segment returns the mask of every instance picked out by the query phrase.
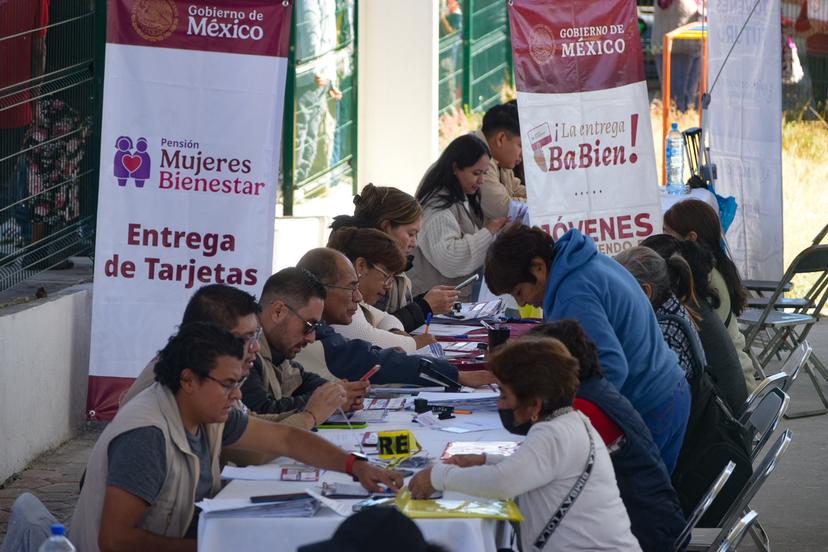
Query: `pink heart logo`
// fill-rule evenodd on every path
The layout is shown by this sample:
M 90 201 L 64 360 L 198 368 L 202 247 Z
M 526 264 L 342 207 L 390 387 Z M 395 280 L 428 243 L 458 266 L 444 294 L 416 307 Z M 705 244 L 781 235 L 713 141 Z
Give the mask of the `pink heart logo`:
M 124 155 L 122 158 L 122 165 L 126 168 L 128 172 L 132 173 L 136 171 L 142 164 L 142 159 L 137 155 Z

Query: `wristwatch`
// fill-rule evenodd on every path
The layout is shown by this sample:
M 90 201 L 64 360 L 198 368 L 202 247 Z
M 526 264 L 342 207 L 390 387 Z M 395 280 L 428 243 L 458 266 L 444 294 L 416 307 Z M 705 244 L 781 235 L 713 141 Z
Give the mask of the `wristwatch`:
M 355 452 L 351 452 L 346 462 L 345 468 L 345 472 L 349 475 L 353 476 L 353 467 L 356 462 L 366 462 L 369 460 L 365 454 Z

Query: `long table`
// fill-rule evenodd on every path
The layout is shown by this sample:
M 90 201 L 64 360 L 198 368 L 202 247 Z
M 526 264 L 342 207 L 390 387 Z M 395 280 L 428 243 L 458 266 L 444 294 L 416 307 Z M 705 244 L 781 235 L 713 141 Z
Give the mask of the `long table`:
M 214 552 L 233 550 L 251 552 L 294 551 L 299 546 L 329 538 L 344 518 L 323 507 L 312 518 L 266 518 L 256 517 L 224 518 L 200 514 L 197 549 L 201 552 Z M 366 431 L 382 431 L 400 429 L 411 429 L 420 445 L 437 461 L 448 443 L 454 441 L 516 441 L 515 437 L 502 429 L 457 434 L 425 428 L 411 421 L 414 413 L 410 411 L 389 412 L 387 422 L 370 424 L 367 428 L 350 430 L 319 430 L 320 435 L 348 450 L 357 450 L 356 443 Z M 474 519 L 417 519 L 416 523 L 429 541 L 442 545 L 455 552 L 495 552 L 498 532 L 502 525 L 492 520 Z M 233 480 L 218 494 L 216 498 L 248 498 L 252 496 L 301 492 L 309 486 L 321 487 L 322 482 L 352 482 L 347 475 L 335 472 L 322 472 L 319 482 L 311 483 L 272 481 Z M 496 412 L 475 412 L 469 415 L 457 415 L 458 422 L 469 419 L 493 422 L 499 418 Z M 446 492 L 444 498 L 469 498 L 459 493 Z M 286 459 L 276 459 L 276 463 L 287 463 Z M 350 505 L 357 500 L 344 501 Z

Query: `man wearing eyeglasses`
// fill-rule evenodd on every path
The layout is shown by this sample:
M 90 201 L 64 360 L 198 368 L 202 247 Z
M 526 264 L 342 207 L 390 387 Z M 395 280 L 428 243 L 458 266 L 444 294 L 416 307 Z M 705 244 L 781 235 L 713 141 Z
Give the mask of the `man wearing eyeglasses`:
M 394 348 L 380 348 L 360 339 L 346 339 L 331 328 L 330 324 L 349 325 L 362 297 L 359 290 L 359 280 L 352 263 L 343 253 L 330 248 L 317 248 L 309 251 L 301 258 L 297 266 L 305 269 L 316 277 L 327 290 L 322 316 L 323 321 L 316 331 L 317 344 L 306 348 L 298 358 L 305 368 L 328 377 L 358 380 L 377 364 L 382 367 L 371 379 L 372 384 L 399 384 L 430 385 L 419 374 L 421 357 L 405 354 Z M 494 382 L 493 376 L 486 370 L 460 372 L 443 359 L 430 359 L 434 369 L 463 385 L 477 387 Z
M 273 414 L 292 411 L 307 416 L 311 428 L 325 420 L 339 408 L 354 410 L 362 407 L 362 399 L 367 392 L 368 382 L 358 381 L 331 381 L 304 369 L 302 365 L 292 359 L 308 344 L 314 342 L 325 302 L 326 290 L 313 275 L 303 269 L 290 267 L 279 271 L 266 280 L 260 299 L 261 311 L 259 318 L 263 332 L 259 342 L 259 352 L 242 391 L 243 401 L 254 413 Z
M 365 488 L 377 492 L 384 485 L 394 490 L 400 489 L 404 474 L 375 467 L 357 455 L 351 455 L 311 432 L 249 416 L 233 406 L 241 398 L 239 390 L 245 379 L 243 375 L 244 340 L 212 324 L 196 323 L 184 325 L 159 354 L 154 370 L 156 382 L 126 404 L 98 438 L 87 465 L 87 477 L 74 511 L 71 526 L 71 539 L 82 551 L 115 550 L 196 550 L 198 513 L 193 504 L 215 494 L 220 488 L 218 457 L 222 449 L 253 450 L 269 456 L 286 456 L 318 468 L 345 472 L 355 477 Z

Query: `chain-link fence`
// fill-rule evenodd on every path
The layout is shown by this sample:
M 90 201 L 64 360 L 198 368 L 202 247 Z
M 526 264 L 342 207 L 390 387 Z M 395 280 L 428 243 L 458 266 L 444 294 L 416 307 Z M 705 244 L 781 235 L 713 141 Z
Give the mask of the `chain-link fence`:
M 100 64 L 94 63 L 103 32 L 102 13 L 96 13 L 96 2 L 102 5 L 104 0 L 62 1 L 38 0 L 8 0 L 0 3 L 0 165 L 0 290 L 7 289 L 40 271 L 66 266 L 68 257 L 93 253 L 96 205 L 100 114 Z

